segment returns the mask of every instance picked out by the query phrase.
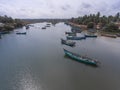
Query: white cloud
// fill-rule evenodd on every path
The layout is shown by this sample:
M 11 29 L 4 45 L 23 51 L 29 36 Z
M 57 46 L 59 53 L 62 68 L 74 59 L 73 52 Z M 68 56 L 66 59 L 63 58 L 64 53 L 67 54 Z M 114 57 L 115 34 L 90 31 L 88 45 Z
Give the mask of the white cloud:
M 87 0 L 55 0 L 0 0 L 0 15 L 4 15 L 5 14 L 9 16 L 11 16 L 15 18 L 67 18 L 76 17 L 81 15 L 93 13 L 97 13 L 99 10 L 102 14 L 106 14 L 106 15 L 110 14 L 114 14 L 118 12 L 120 8 L 120 4 L 119 0 Z

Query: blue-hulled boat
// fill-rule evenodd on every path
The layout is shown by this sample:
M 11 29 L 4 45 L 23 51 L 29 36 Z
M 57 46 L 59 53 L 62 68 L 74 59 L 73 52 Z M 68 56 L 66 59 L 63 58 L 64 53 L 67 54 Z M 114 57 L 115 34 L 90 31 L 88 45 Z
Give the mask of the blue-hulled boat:
M 62 39 L 61 38 L 61 43 L 72 47 L 76 45 L 75 44 L 76 42 L 66 40 Z
M 46 27 L 50 27 L 50 25 L 46 25 Z
M 81 33 L 83 31 L 81 30 L 71 29 L 72 32 L 77 33 Z
M 48 25 L 52 25 L 49 23 L 45 24 Z
M 1 33 L 0 35 L 0 40 L 1 38 Z
M 66 38 L 70 40 L 79 40 L 86 39 L 86 37 L 84 36 L 80 37 L 74 36 L 67 36 Z
M 24 32 L 18 32 L 15 34 L 22 35 L 26 35 L 28 33 Z
M 65 49 L 64 48 L 65 55 L 74 60 L 87 64 L 91 65 L 98 66 L 98 63 L 100 63 L 96 60 L 94 60 L 85 56 L 78 55 L 69 51 Z
M 98 35 L 93 35 L 85 34 L 85 37 L 90 37 L 93 38 L 91 37 L 96 38 L 97 36 Z
M 72 26 L 71 32 L 72 30 L 72 32 L 81 33 L 83 31 L 79 28 L 81 27 Z
M 70 36 L 76 36 L 76 33 L 74 32 L 65 32 L 65 34 L 68 34 Z
M 42 29 L 46 29 L 46 27 L 42 27 Z
M 25 29 L 29 29 L 29 25 L 24 26 L 27 28 Z
M 119 33 L 115 35 L 118 37 L 120 37 L 120 33 Z
M 0 34 L 9 34 L 11 32 L 9 31 L 0 31 Z

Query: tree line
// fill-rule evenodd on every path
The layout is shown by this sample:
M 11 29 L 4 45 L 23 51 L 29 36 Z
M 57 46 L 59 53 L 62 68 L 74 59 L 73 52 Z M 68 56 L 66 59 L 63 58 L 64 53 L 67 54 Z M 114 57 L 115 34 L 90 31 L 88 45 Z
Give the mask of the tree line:
M 114 23 L 119 22 L 120 22 L 120 13 L 119 12 L 117 13 L 113 16 L 112 15 L 106 16 L 104 15 L 102 16 L 99 11 L 97 14 L 93 14 L 81 16 L 76 18 L 71 18 L 71 20 L 70 21 L 77 24 L 88 25 L 88 29 L 90 27 L 91 28 L 95 27 L 94 26 L 99 24 L 100 26 L 101 24 L 102 29 L 104 27 L 105 28 L 106 26 L 106 30 L 113 28 L 112 29 L 111 31 L 115 31 L 113 29 L 117 30 L 118 28 L 118 26 Z
M 77 18 L 72 18 L 71 21 L 72 22 L 79 24 L 83 24 L 86 25 L 91 22 L 95 22 L 93 23 L 97 25 L 98 23 L 102 23 L 103 26 L 107 24 L 112 22 L 116 22 L 120 21 L 120 13 L 118 13 L 114 16 L 110 15 L 111 16 L 105 16 L 104 14 L 102 17 L 99 11 L 97 14 L 93 14 L 81 16 Z
M 16 28 L 22 27 L 24 24 L 24 22 L 22 20 L 18 19 L 14 19 L 11 17 L 9 17 L 6 15 L 2 16 L 0 16 L 0 23 L 3 23 L 5 25 L 2 27 L 0 27 L 0 30 L 8 30 L 11 29 L 9 30 Z

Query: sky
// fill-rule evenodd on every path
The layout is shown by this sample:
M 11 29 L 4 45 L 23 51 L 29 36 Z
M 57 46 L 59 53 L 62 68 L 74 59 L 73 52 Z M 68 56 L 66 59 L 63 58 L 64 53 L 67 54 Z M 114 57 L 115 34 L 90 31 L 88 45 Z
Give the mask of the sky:
M 35 19 L 40 18 L 68 18 L 82 16 L 86 14 L 88 14 L 87 15 L 91 13 L 94 14 L 98 12 L 101 12 L 102 15 L 114 15 L 118 12 L 120 12 L 120 0 L 0 0 L 0 15 L 5 15 L 10 16 L 14 18 L 20 18 L 22 19 L 27 18 L 31 18 Z

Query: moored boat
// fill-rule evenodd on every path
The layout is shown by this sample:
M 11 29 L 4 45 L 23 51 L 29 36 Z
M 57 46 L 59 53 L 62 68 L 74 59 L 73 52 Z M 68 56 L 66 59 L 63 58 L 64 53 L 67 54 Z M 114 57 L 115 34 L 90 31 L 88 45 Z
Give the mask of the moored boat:
M 51 23 L 47 23 L 46 25 L 51 25 Z
M 75 44 L 76 42 L 66 40 L 62 39 L 61 38 L 61 43 L 72 47 L 76 45 Z
M 76 33 L 72 32 L 65 32 L 65 34 L 68 34 L 70 36 L 76 36 Z
M 46 29 L 46 27 L 42 27 L 42 29 Z
M 92 37 L 90 38 L 94 37 L 92 38 L 97 37 L 97 35 L 93 35 L 85 34 L 85 37 Z
M 50 27 L 50 25 L 46 25 L 46 27 Z
M 95 29 L 88 29 L 90 30 L 86 30 L 91 33 L 96 33 L 98 31 Z
M 81 33 L 83 31 L 79 29 L 71 29 L 72 32 L 77 33 Z
M 11 32 L 9 31 L 1 31 L 0 34 L 9 34 Z
M 67 36 L 66 38 L 70 40 L 82 40 L 87 38 L 84 36 L 80 37 L 74 36 Z
M 18 32 L 15 34 L 21 34 L 22 35 L 23 34 L 24 35 L 28 33 L 24 32 Z
M 98 63 L 100 63 L 96 60 L 89 58 L 85 56 L 78 55 L 69 51 L 65 49 L 64 50 L 65 55 L 74 60 L 87 64 L 91 65 L 98 66 Z
M 118 37 L 120 37 L 120 33 L 119 33 L 115 35 Z
M 117 35 L 105 34 L 101 34 L 101 36 L 109 37 L 113 38 L 117 38 Z
M 25 29 L 29 29 L 29 25 L 24 26 L 27 28 Z
M 0 40 L 2 38 L 0 33 Z
M 81 28 L 76 26 L 72 26 L 71 32 L 72 30 L 72 32 L 81 33 L 82 32 Z

